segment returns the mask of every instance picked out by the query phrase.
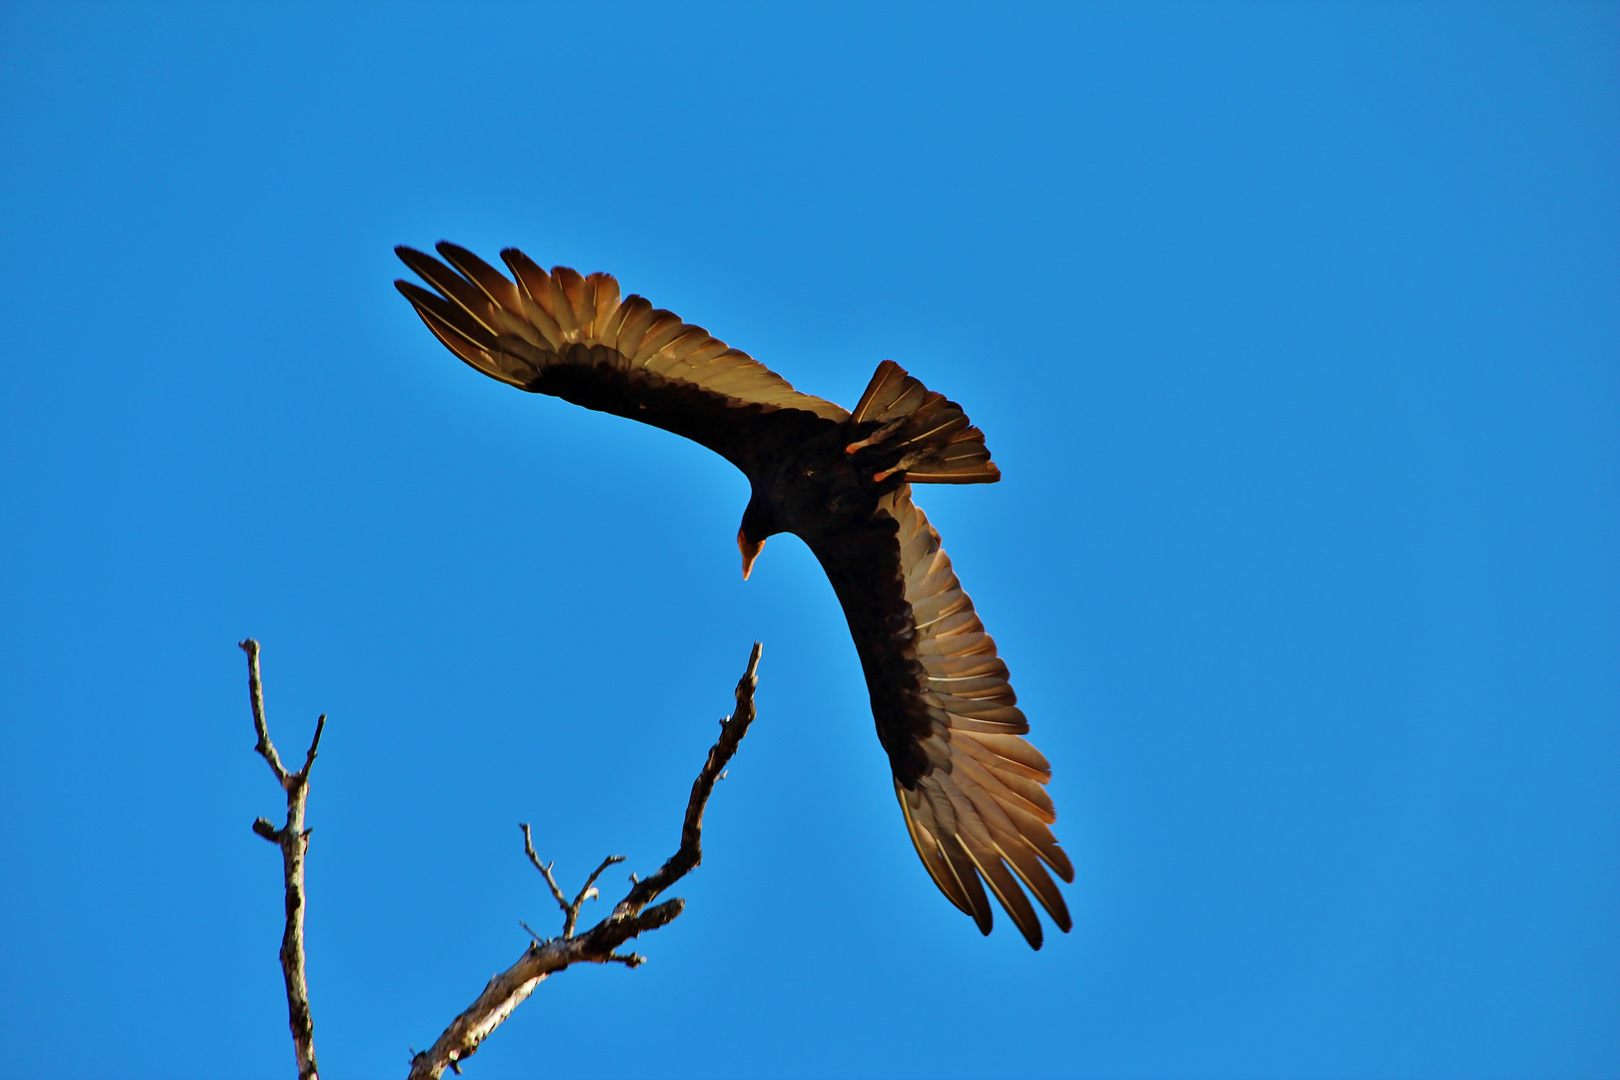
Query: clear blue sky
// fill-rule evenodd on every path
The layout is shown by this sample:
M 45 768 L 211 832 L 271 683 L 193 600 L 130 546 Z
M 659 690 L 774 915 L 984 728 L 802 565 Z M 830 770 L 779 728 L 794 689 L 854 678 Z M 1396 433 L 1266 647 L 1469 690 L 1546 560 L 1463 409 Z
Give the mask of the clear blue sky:
M 759 722 L 711 805 L 707 863 L 681 886 L 689 913 L 642 943 L 646 968 L 573 970 L 542 987 L 468 1067 L 470 1076 L 1597 1077 L 1620 1073 L 1620 8 L 1612 4 L 131 6 L 0 5 L 0 348 L 0 687 L 1 1024 L 10 1076 L 284 1077 L 292 1071 L 278 967 L 280 865 L 248 824 L 281 800 L 252 743 L 239 638 L 262 639 L 272 729 L 290 753 L 331 713 L 312 797 L 310 967 L 321 1061 L 332 1078 L 403 1074 L 409 1045 L 423 1046 L 555 913 L 519 846 L 522 819 L 569 884 L 611 851 L 645 874 L 674 849 L 680 806 L 754 638 L 766 642 Z M 393 245 L 443 239 L 598 270 L 749 351 L 807 391 L 851 404 L 880 359 L 893 358 L 967 407 L 1006 474 L 1000 486 L 919 491 L 1008 664 L 1054 778 L 1077 927 L 1033 955 L 1003 918 L 986 940 L 935 891 L 908 845 L 837 603 L 804 546 L 778 538 L 745 586 L 734 541 L 747 486 L 722 460 L 664 433 L 500 387 L 451 359 L 395 293 Z

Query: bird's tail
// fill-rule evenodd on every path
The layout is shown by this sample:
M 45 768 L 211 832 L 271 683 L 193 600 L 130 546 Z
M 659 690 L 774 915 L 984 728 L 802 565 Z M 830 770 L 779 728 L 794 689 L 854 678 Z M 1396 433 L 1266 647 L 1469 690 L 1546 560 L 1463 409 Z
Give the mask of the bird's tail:
M 891 360 L 881 363 L 851 416 L 851 432 L 860 437 L 846 447 L 846 452 L 861 455 L 861 464 L 872 463 L 874 480 L 880 482 L 900 472 L 911 483 L 986 483 L 1000 480 L 1000 471 L 992 462 L 981 431 L 972 426 L 960 406 L 924 386 Z

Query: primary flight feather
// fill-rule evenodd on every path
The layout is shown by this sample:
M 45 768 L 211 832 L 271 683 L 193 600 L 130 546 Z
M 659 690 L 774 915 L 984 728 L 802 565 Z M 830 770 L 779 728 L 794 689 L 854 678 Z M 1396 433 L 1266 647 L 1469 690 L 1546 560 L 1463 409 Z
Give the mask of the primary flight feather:
M 878 735 L 891 763 L 896 794 L 913 844 L 937 887 L 987 934 L 993 925 L 987 885 L 1032 947 L 1040 948 L 1043 929 L 1023 889 L 1027 888 L 1064 932 L 1072 923 L 1050 871 L 1072 882 L 1072 865 L 1053 836 L 1048 762 L 1023 736 L 1029 730 L 997 653 L 924 513 L 911 502 L 911 483 L 983 483 L 1000 479 L 980 433 L 956 404 L 931 391 L 891 361 L 883 361 L 853 411 L 801 392 L 757 361 L 635 294 L 622 299 L 614 277 L 557 267 L 547 272 L 514 248 L 501 252 L 511 279 L 459 246 L 439 243 L 440 260 L 404 246 L 396 252 L 434 291 L 406 281 L 395 282 L 432 332 L 458 357 L 484 374 L 514 386 L 644 422 L 692 439 L 726 457 L 748 477 L 752 491 L 738 535 L 745 579 L 768 536 L 789 531 L 804 540 L 824 568 L 842 605 L 865 674 Z

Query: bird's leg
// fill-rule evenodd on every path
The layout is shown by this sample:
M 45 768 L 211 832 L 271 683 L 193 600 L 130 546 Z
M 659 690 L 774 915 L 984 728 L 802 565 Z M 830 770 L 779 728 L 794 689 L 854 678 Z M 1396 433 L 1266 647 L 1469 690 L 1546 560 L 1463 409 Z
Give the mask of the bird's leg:
M 884 425 L 865 438 L 849 444 L 845 447 L 845 454 L 853 454 L 864 448 L 876 445 L 887 439 L 901 428 L 907 418 L 902 417 Z
M 930 455 L 933 451 L 933 447 L 925 447 L 911 452 L 905 455 L 892 467 L 874 474 L 872 482 L 881 483 L 891 476 L 904 471 Z

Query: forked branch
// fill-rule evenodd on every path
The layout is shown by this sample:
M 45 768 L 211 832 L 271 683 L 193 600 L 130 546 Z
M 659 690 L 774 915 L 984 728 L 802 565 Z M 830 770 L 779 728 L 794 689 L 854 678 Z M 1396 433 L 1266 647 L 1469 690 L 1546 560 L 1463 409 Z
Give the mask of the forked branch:
M 722 730 L 692 787 L 683 822 L 680 847 L 651 878 L 637 881 L 611 914 L 583 934 L 573 933 L 582 904 L 593 895 L 596 877 L 622 857 L 608 857 L 589 878 L 570 905 L 546 864 L 534 852 L 529 826 L 523 825 L 525 850 L 565 915 L 563 937 L 534 941 L 508 970 L 493 977 L 473 1004 L 458 1017 L 429 1049 L 413 1056 L 409 1080 L 438 1080 L 446 1069 L 460 1073 L 459 1063 L 474 1054 L 482 1043 L 545 978 L 576 963 L 623 963 L 633 968 L 644 961 L 637 953 L 617 953 L 618 947 L 642 933 L 662 927 L 681 914 L 685 902 L 677 897 L 649 907 L 652 901 L 700 863 L 702 819 L 708 799 L 756 715 L 754 701 L 761 644 L 755 642 L 744 674 L 735 691 L 736 707 L 730 718 L 721 721 Z
M 255 750 L 263 756 L 287 796 L 287 820 L 280 829 L 263 817 L 252 823 L 253 832 L 280 847 L 284 862 L 285 926 L 280 956 L 285 980 L 289 1018 L 300 1080 L 319 1080 L 305 968 L 305 954 L 303 937 L 305 901 L 304 863 L 312 830 L 304 827 L 309 774 L 316 757 L 327 716 L 320 715 L 303 767 L 294 773 L 287 772 L 270 737 L 265 716 L 260 667 L 260 644 L 251 638 L 239 643 L 248 658 L 250 699 L 257 738 Z
M 552 894 L 565 916 L 563 937 L 568 938 L 573 937 L 578 916 L 584 902 L 597 897 L 598 891 L 593 887 L 596 880 L 609 866 L 625 861 L 625 856 L 616 855 L 607 857 L 589 877 L 571 905 L 565 898 L 553 875 L 551 863 L 542 864 L 533 846 L 530 823 L 520 823 L 526 854 L 530 861 L 543 876 Z M 543 940 L 531 930 L 531 936 Z M 520 923 L 527 930 L 527 923 Z

